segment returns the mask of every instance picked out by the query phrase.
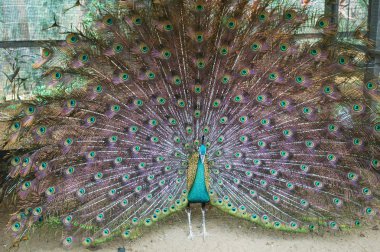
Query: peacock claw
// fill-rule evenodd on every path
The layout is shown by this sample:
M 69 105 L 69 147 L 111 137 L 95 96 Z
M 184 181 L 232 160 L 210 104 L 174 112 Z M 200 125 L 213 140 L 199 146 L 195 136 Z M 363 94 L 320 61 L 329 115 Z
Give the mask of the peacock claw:
M 207 235 L 208 237 L 208 233 L 206 232 L 201 234 L 203 237 L 203 241 L 205 241 L 206 237 Z
M 193 240 L 194 239 L 194 235 L 191 231 L 188 236 L 188 237 L 189 240 Z

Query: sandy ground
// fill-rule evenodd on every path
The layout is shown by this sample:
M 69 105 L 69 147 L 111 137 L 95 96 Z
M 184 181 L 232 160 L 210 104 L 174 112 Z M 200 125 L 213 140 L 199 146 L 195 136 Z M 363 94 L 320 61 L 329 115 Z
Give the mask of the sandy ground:
M 94 248 L 75 247 L 70 251 L 96 251 L 117 252 L 119 247 L 124 247 L 126 251 L 194 251 L 198 252 L 207 251 L 215 252 L 220 251 L 258 251 L 262 252 L 269 251 L 279 251 L 283 252 L 292 251 L 337 251 L 341 252 L 348 251 L 380 251 L 380 237 L 379 224 L 344 233 L 327 233 L 323 235 L 309 234 L 298 234 L 286 233 L 278 231 L 266 230 L 247 221 L 243 221 L 224 214 L 216 209 L 210 209 L 207 213 L 207 229 L 209 234 L 204 242 L 201 236 L 196 236 L 193 241 L 187 238 L 188 227 L 186 213 L 184 212 L 170 217 L 161 223 L 153 225 L 150 230 L 146 231 L 142 237 L 132 241 L 118 239 Z M 30 239 L 22 242 L 16 246 L 12 246 L 11 237 L 5 233 L 4 226 L 8 218 L 6 209 L 0 208 L 0 223 L 1 227 L 0 238 L 0 251 L 29 252 L 51 251 L 58 252 L 68 251 L 61 246 L 60 239 L 62 233 L 61 229 L 42 228 L 33 234 Z M 199 208 L 193 208 L 193 225 L 196 235 L 201 233 L 201 213 Z

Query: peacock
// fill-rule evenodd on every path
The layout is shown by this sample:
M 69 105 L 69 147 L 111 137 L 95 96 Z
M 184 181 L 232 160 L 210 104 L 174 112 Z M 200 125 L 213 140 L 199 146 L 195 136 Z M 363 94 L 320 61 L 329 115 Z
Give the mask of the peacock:
M 186 211 L 189 224 L 189 238 L 193 239 L 190 204 L 201 204 L 203 239 L 206 234 L 206 205 L 211 205 L 232 215 L 272 229 L 294 232 L 335 232 L 369 224 L 378 217 L 380 176 L 379 150 L 380 145 L 379 78 L 366 71 L 369 58 L 363 48 L 372 46 L 360 25 L 350 40 L 341 32 L 331 16 L 314 14 L 305 0 L 303 5 L 288 4 L 270 0 L 156 0 L 151 1 L 122 1 L 114 8 L 99 8 L 94 15 L 94 22 L 66 33 L 66 41 L 46 44 L 33 66 L 41 71 L 40 84 L 46 86 L 50 92 L 12 105 L 2 104 L 1 111 L 2 129 L 0 134 L 2 149 L 7 150 L 8 175 L 2 181 L 7 195 L 15 195 L 16 212 L 10 216 L 8 229 L 18 240 L 29 234 L 34 224 L 55 218 L 63 225 L 62 244 L 69 248 L 78 244 L 93 246 L 117 236 L 133 238 L 139 229 L 147 227 L 177 211 Z M 318 36 L 303 38 L 301 30 L 309 28 Z

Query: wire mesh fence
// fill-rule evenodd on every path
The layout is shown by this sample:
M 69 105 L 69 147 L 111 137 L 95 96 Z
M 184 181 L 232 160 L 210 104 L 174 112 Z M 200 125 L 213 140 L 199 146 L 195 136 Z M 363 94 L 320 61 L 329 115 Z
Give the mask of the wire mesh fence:
M 0 102 L 5 100 L 14 99 L 25 99 L 37 93 L 45 91 L 45 87 L 38 82 L 38 75 L 41 73 L 31 68 L 31 63 L 37 58 L 40 53 L 40 49 L 34 42 L 38 41 L 61 40 L 65 38 L 65 33 L 71 30 L 80 29 L 80 24 L 89 20 L 88 11 L 95 10 L 99 5 L 114 4 L 117 0 L 110 1 L 94 0 L 63 0 L 59 1 L 51 0 L 2 0 L 0 3 L 0 46 L 0 63 Z M 367 28 L 368 8 L 368 0 L 339 0 L 339 18 L 340 32 L 351 32 L 360 25 Z M 292 4 L 297 7 L 307 6 L 310 13 L 314 13 L 308 23 L 298 32 L 301 34 L 309 34 L 315 32 L 313 28 L 315 22 L 325 11 L 325 0 L 279 0 L 273 2 L 276 4 Z

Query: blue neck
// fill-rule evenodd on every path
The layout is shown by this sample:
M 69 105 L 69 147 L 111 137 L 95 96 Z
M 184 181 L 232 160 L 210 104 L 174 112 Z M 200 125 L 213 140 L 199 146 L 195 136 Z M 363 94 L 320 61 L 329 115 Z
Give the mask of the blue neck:
M 210 198 L 207 189 L 206 185 L 205 170 L 204 164 L 206 152 L 206 147 L 202 144 L 199 149 L 199 157 L 197 165 L 197 170 L 195 179 L 191 189 L 188 195 L 188 201 L 191 203 L 206 203 L 210 201 Z

